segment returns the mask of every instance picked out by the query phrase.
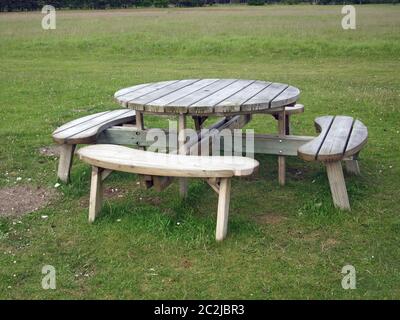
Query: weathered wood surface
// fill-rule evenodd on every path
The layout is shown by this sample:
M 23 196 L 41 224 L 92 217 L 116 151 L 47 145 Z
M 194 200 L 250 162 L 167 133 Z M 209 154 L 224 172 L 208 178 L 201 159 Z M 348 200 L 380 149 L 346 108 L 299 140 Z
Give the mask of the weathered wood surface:
M 233 95 L 229 96 L 221 102 L 216 105 L 214 109 L 218 112 L 235 111 L 241 111 L 241 106 L 247 101 L 258 94 L 266 88 L 271 84 L 270 82 L 258 81 L 252 81 L 243 89 L 234 93 Z
M 254 153 L 259 154 L 283 155 L 286 156 L 297 156 L 297 152 L 298 148 L 312 140 L 315 137 L 309 136 L 302 136 L 286 135 L 283 137 L 277 135 L 255 134 L 254 139 Z M 245 149 L 245 143 L 243 147 Z
M 350 210 L 350 206 L 344 178 L 341 160 L 346 160 L 347 164 L 347 170 L 355 174 L 359 174 L 359 167 L 356 159 L 358 153 L 367 141 L 368 135 L 367 128 L 360 121 L 347 116 L 326 116 L 317 118 L 315 122 L 317 130 L 320 131 L 320 135 L 309 142 L 301 146 L 298 150 L 298 155 L 305 160 L 310 161 L 323 161 L 326 165 L 329 182 L 334 205 L 340 209 Z
M 178 119 L 178 153 L 181 155 L 186 155 L 187 153 L 187 149 L 185 145 L 186 141 L 185 133 L 186 125 L 186 115 L 184 114 L 179 114 Z M 180 179 L 179 180 L 179 191 L 181 198 L 186 198 L 187 196 L 188 186 L 188 182 L 186 178 L 182 178 Z
M 332 158 L 338 156 L 343 157 L 347 142 L 350 136 L 353 122 L 353 118 L 349 117 L 335 117 L 331 125 L 329 130 L 325 136 L 324 142 L 320 145 L 317 156 L 317 160 L 335 160 Z
M 168 185 L 170 176 L 179 177 L 192 177 L 205 178 L 207 182 L 211 183 L 212 187 L 219 194 L 216 231 L 216 240 L 221 241 L 226 237 L 228 226 L 231 180 L 231 176 L 240 176 L 252 174 L 259 164 L 256 160 L 244 157 L 194 156 L 179 154 L 165 154 L 133 149 L 123 146 L 98 144 L 81 148 L 78 152 L 80 159 L 92 165 L 92 173 L 89 208 L 89 222 L 93 222 L 100 212 L 102 204 L 103 186 L 103 178 L 112 170 L 148 175 L 157 176 L 160 185 L 155 187 L 162 189 L 163 187 L 162 182 Z
M 81 148 L 77 153 L 80 159 L 94 166 L 107 169 L 147 175 L 185 177 L 227 177 L 249 175 L 258 167 L 258 162 L 254 159 L 243 157 L 226 157 L 222 156 L 208 157 L 157 153 L 129 148 L 123 146 L 98 144 Z
M 286 106 L 278 111 L 274 111 L 275 109 L 270 110 L 272 109 L 267 110 L 264 112 L 262 113 L 267 113 L 271 114 L 278 120 L 279 111 L 280 112 L 284 110 L 286 115 L 290 115 L 302 113 L 304 112 L 304 105 L 300 104 L 294 104 L 296 105 Z
M 284 187 L 286 179 L 286 173 L 285 175 L 286 169 L 286 165 L 285 156 L 279 154 L 278 159 L 278 180 L 280 185 Z M 278 133 L 281 138 L 285 137 L 286 131 L 286 116 L 285 111 L 283 111 L 278 114 Z
M 208 128 L 209 130 L 204 133 L 200 133 L 199 137 L 195 143 L 187 145 L 187 149 L 189 154 L 194 155 L 200 155 L 200 153 L 207 155 L 212 154 L 210 148 L 210 147 L 214 147 L 216 152 L 220 150 L 220 146 L 218 145 L 212 144 L 213 139 L 215 139 L 219 132 L 225 129 L 233 130 L 243 128 L 251 119 L 251 115 L 238 115 L 231 118 L 225 118 L 214 124 Z
M 301 113 L 305 112 L 304 111 L 304 105 L 302 104 L 293 104 L 295 105 L 287 106 L 285 108 L 285 113 L 289 115 Z
M 356 175 L 360 175 L 360 169 L 359 165 L 358 160 L 355 160 L 351 159 L 353 160 L 346 160 L 345 163 L 346 172 L 350 174 Z
M 222 178 L 219 185 L 219 196 L 217 216 L 216 237 L 216 241 L 222 241 L 226 236 L 228 228 L 228 223 L 229 209 L 230 201 L 231 183 L 231 179 L 227 178 Z
M 135 127 L 123 127 L 115 126 L 105 130 L 99 135 L 97 139 L 97 143 L 102 144 L 130 145 L 140 147 L 148 147 L 154 142 L 152 141 L 146 140 L 146 136 L 150 129 L 139 130 Z M 167 136 L 168 138 L 168 131 L 165 131 Z
M 153 180 L 154 187 L 156 191 L 160 192 L 167 188 L 173 181 L 173 179 L 172 177 L 160 176 L 152 176 Z
M 94 221 L 98 215 L 101 209 L 101 205 L 103 196 L 103 181 L 102 176 L 103 168 L 94 167 L 92 168 L 91 181 L 90 197 L 89 204 L 89 222 L 94 222 Z
M 128 123 L 134 123 L 136 112 L 132 110 L 122 109 L 117 110 L 111 110 L 90 115 L 71 121 L 56 129 L 52 134 L 53 140 L 60 144 L 88 144 L 96 142 L 96 138 L 100 132 L 112 126 Z
M 359 120 L 355 120 L 351 117 L 345 116 L 326 116 L 322 117 L 316 118 L 315 123 L 320 132 L 319 136 L 308 143 L 300 147 L 297 154 L 303 159 L 309 161 L 313 161 L 317 160 L 322 161 L 337 161 L 353 155 L 360 151 L 367 141 L 368 133 L 367 128 Z
M 74 153 L 76 146 L 75 144 L 64 144 L 60 146 L 60 155 L 58 167 L 58 171 L 57 175 L 60 180 L 66 183 L 68 183 L 70 178 L 70 172 L 72 164 L 73 158 Z
M 118 101 L 122 100 L 127 102 L 133 99 L 138 98 L 154 91 L 162 88 L 171 84 L 172 84 L 179 81 L 177 80 L 174 80 L 170 81 L 166 81 L 155 83 L 151 83 L 141 84 L 119 90 L 114 94 L 115 99 L 119 100 Z M 128 105 L 122 105 L 126 107 Z
M 364 146 L 367 141 L 368 136 L 368 132 L 367 128 L 364 124 L 357 120 L 353 123 L 353 128 L 346 147 L 345 156 L 349 156 L 358 153 L 359 150 Z
M 139 175 L 140 186 L 144 189 L 148 189 L 154 186 L 154 178 L 151 176 L 147 176 Z M 139 111 L 136 111 L 136 128 L 139 130 L 144 130 L 144 120 L 143 113 Z M 138 146 L 140 150 L 145 150 L 145 147 L 143 146 Z M 160 185 L 160 183 L 156 183 L 156 184 Z
M 203 116 L 192 116 L 193 122 L 194 120 L 195 129 L 196 131 L 200 131 L 203 127 L 204 122 L 209 118 L 207 116 L 201 117 Z
M 327 162 L 326 165 L 328 178 L 332 196 L 333 202 L 336 207 L 346 210 L 350 210 L 350 205 L 344 178 L 341 162 L 339 160 L 334 162 Z
M 285 84 L 254 80 L 232 79 L 186 79 L 143 84 L 123 89 L 116 92 L 114 96 L 117 102 L 124 106 L 140 111 L 155 113 L 186 113 L 194 115 L 199 114 L 207 115 L 216 114 L 225 114 L 242 112 L 259 112 L 273 108 L 278 108 L 295 103 L 299 97 L 300 93 L 299 89 Z
M 208 178 L 205 180 L 212 189 L 218 194 L 219 194 L 220 190 L 220 180 L 221 179 L 213 177 L 215 178 Z
M 284 137 L 280 137 L 277 135 L 255 134 L 254 137 L 254 153 L 291 156 L 297 156 L 297 150 L 303 145 L 316 138 L 312 136 L 301 136 L 285 135 Z M 149 130 L 138 130 L 134 127 L 111 127 L 100 134 L 98 141 L 99 144 L 114 144 L 149 147 L 154 141 L 146 141 L 146 135 Z M 235 122 L 237 119 L 233 118 L 228 121 L 225 119 L 221 120 L 217 128 L 234 129 L 237 125 L 240 129 L 241 123 L 238 126 Z M 243 135 L 242 149 L 244 153 L 246 150 L 246 140 Z M 226 146 L 226 151 L 232 151 L 232 147 Z M 167 139 L 169 134 L 166 129 L 165 132 Z M 196 147 L 190 146 L 191 150 Z M 201 138 L 205 138 L 204 134 Z M 219 149 L 224 151 L 224 148 Z M 234 139 L 239 138 L 235 136 Z

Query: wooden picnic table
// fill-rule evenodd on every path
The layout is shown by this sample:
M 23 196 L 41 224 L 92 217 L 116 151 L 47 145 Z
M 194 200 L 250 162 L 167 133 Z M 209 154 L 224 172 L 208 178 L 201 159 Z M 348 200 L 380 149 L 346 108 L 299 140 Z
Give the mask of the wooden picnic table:
M 366 126 L 358 120 L 348 116 L 323 116 L 315 119 L 316 129 L 320 133 L 317 137 L 292 135 L 288 124 L 290 115 L 303 112 L 304 107 L 296 102 L 300 94 L 300 90 L 290 85 L 264 81 L 232 79 L 188 79 L 142 84 L 119 90 L 115 94 L 115 99 L 123 106 L 134 110 L 121 109 L 111 110 L 90 115 L 71 121 L 53 131 L 53 138 L 62 148 L 58 173 L 61 180 L 68 182 L 75 144 L 94 143 L 99 145 L 81 149 L 80 156 L 83 160 L 93 165 L 91 193 L 91 216 L 92 222 L 100 207 L 101 182 L 114 170 L 138 173 L 142 184 L 160 191 L 169 185 L 174 177 L 180 177 L 180 194 L 185 197 L 187 189 L 186 177 L 205 177 L 207 182 L 219 195 L 217 234 L 217 239 L 221 239 L 225 236 L 228 210 L 230 184 L 222 171 L 228 170 L 228 175 L 247 175 L 240 170 L 243 157 L 236 157 L 235 172 L 231 167 L 221 166 L 219 161 L 229 159 L 224 157 L 215 158 L 215 167 L 211 168 L 200 165 L 197 161 L 211 158 L 197 156 L 200 148 L 202 155 L 208 156 L 209 148 L 239 155 L 250 153 L 277 155 L 279 167 L 278 173 L 280 185 L 285 184 L 285 156 L 298 156 L 307 161 L 322 161 L 326 167 L 334 205 L 342 209 L 350 209 L 341 162 L 345 161 L 347 171 L 359 175 L 358 154 L 367 141 L 368 133 Z M 113 145 L 130 145 L 140 149 L 153 148 L 154 141 L 147 136 L 155 131 L 144 127 L 143 117 L 146 113 L 178 116 L 178 151 L 174 142 L 176 138 L 176 128 L 161 129 L 163 138 L 167 138 L 173 145 L 167 143 L 161 139 L 161 143 L 156 149 L 162 153 L 168 151 L 169 155 L 161 155 L 146 151 L 138 152 L 126 147 L 118 147 Z M 278 134 L 251 134 L 251 139 L 233 130 L 243 128 L 252 118 L 255 113 L 273 115 L 278 121 Z M 220 139 L 226 128 L 233 134 L 234 147 L 225 141 L 221 150 Z M 223 118 L 210 126 L 206 130 L 202 130 L 204 122 L 210 116 L 222 116 Z M 192 116 L 197 131 L 188 133 L 186 129 L 186 116 Z M 249 158 L 253 170 L 259 163 Z M 176 163 L 179 159 L 187 162 L 183 167 Z M 165 167 L 166 158 L 173 164 Z M 141 158 L 145 156 L 152 155 L 146 161 Z M 174 155 L 177 150 L 180 155 Z
M 167 115 L 178 115 L 178 132 L 186 128 L 186 116 L 192 116 L 196 129 L 200 130 L 203 122 L 210 116 L 220 116 L 229 117 L 242 115 L 239 122 L 242 127 L 251 119 L 251 115 L 257 113 L 272 113 L 277 116 L 278 124 L 278 134 L 284 136 L 287 132 L 285 106 L 294 105 L 299 97 L 301 91 L 297 88 L 286 84 L 255 80 L 231 79 L 183 79 L 141 84 L 119 90 L 114 95 L 115 100 L 124 107 L 136 110 L 136 125 L 139 130 L 144 130 L 143 113 Z M 279 170 L 279 181 L 282 186 L 285 182 L 285 156 L 278 156 Z M 178 136 L 178 149 L 180 154 L 186 154 L 188 150 L 184 148 L 185 141 Z M 181 195 L 186 193 L 186 184 L 183 179 L 180 184 Z
M 345 161 L 347 171 L 359 175 L 358 154 L 367 141 L 368 133 L 366 126 L 360 121 L 348 116 L 323 116 L 315 119 L 316 128 L 320 134 L 316 137 L 291 135 L 289 124 L 289 115 L 303 111 L 304 107 L 296 103 L 301 91 L 291 85 L 254 80 L 228 79 L 184 79 L 142 84 L 122 89 L 114 93 L 116 101 L 129 110 L 123 109 L 107 111 L 87 116 L 68 122 L 53 132 L 53 139 L 62 146 L 58 174 L 61 180 L 68 181 L 74 151 L 76 144 L 96 143 L 100 146 L 85 147 L 80 155 L 83 160 L 93 165 L 92 176 L 90 220 L 93 221 L 100 208 L 101 181 L 113 170 L 138 173 L 142 186 L 160 191 L 168 186 L 174 177 L 180 177 L 180 196 L 187 196 L 187 177 L 204 177 L 203 171 L 207 172 L 206 181 L 219 195 L 217 234 L 217 239 L 223 239 L 226 232 L 230 185 L 227 178 L 222 179 L 222 173 L 215 175 L 211 171 L 221 167 L 219 163 L 208 173 L 208 167 L 200 166 L 196 161 L 205 157 L 197 157 L 199 150 L 203 156 L 207 156 L 211 146 L 214 151 L 223 150 L 226 156 L 231 152 L 235 155 L 241 155 L 245 152 L 278 155 L 278 178 L 281 185 L 285 185 L 285 156 L 297 156 L 307 161 L 320 161 L 325 163 L 334 205 L 342 209 L 351 210 L 344 178 L 341 161 Z M 152 142 L 148 136 L 153 129 L 144 128 L 143 114 L 178 115 L 178 148 L 176 148 L 176 128 L 161 129 L 163 138 L 168 138 L 169 144 L 158 137 Z M 250 139 L 234 130 L 243 128 L 252 118 L 255 113 L 273 115 L 278 121 L 278 134 L 252 134 Z M 146 151 L 137 152 L 125 147 L 118 147 L 113 145 L 131 145 L 143 150 L 149 147 L 153 148 L 152 143 L 162 141 L 156 149 L 162 153 L 168 151 L 169 155 L 156 155 Z M 223 116 L 221 120 L 202 131 L 203 124 L 209 116 Z M 220 137 L 226 128 L 233 134 L 231 142 L 225 143 L 221 150 Z M 196 131 L 189 133 L 186 129 L 186 116 L 192 116 Z M 187 161 L 186 166 L 180 166 L 175 162 L 179 159 Z M 167 158 L 174 164 L 168 167 L 164 165 Z M 243 157 L 236 157 L 238 168 Z M 253 169 L 258 166 L 258 162 L 250 162 Z M 143 161 L 142 157 L 150 154 L 151 158 Z M 228 159 L 223 156 L 214 160 Z M 237 173 L 231 171 L 232 175 L 244 175 Z M 178 150 L 179 156 L 173 155 Z

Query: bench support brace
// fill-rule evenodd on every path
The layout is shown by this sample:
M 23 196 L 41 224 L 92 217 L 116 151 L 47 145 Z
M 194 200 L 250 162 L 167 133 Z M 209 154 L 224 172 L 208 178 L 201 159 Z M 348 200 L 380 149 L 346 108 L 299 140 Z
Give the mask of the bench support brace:
M 209 117 L 205 116 L 192 116 L 192 118 L 194 122 L 195 126 L 195 130 L 198 132 L 203 128 L 203 124 L 207 119 Z
M 346 172 L 352 174 L 356 175 L 360 175 L 361 174 L 359 164 L 357 158 L 358 160 L 358 152 L 357 154 L 353 156 L 353 158 L 349 160 L 345 160 L 345 164 Z
M 206 181 L 213 190 L 218 194 L 219 194 L 220 190 L 220 179 L 218 178 L 207 178 Z
M 152 176 L 153 180 L 153 185 L 156 191 L 160 192 L 167 188 L 172 182 L 173 181 L 173 177 L 159 176 Z
M 101 174 L 101 178 L 103 182 L 113 171 L 114 170 L 104 169 Z

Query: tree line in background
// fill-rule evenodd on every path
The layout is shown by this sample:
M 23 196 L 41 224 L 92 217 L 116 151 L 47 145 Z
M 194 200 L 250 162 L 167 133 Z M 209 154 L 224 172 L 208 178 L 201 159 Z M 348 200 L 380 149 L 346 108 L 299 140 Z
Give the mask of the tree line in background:
M 26 11 L 39 10 L 45 5 L 52 5 L 58 9 L 96 9 L 119 8 L 144 7 L 166 7 L 170 6 L 185 7 L 193 7 L 217 4 L 241 3 L 251 5 L 280 4 L 297 4 L 301 3 L 322 4 L 356 4 L 379 3 L 399 3 L 400 0 L 314 0 L 0 0 L 0 11 Z

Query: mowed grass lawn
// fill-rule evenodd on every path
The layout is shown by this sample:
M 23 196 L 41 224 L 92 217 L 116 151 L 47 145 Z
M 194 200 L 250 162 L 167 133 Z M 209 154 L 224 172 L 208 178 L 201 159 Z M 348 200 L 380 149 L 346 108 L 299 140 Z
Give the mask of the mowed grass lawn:
M 228 238 L 222 244 L 214 241 L 217 197 L 208 185 L 198 180 L 191 180 L 188 200 L 181 202 L 176 182 L 163 193 L 139 189 L 137 176 L 119 173 L 112 174 L 105 187 L 120 190 L 105 203 L 101 218 L 93 225 L 87 224 L 87 214 L 90 168 L 75 159 L 71 184 L 59 186 L 57 199 L 46 207 L 22 217 L 0 218 L 0 298 L 52 299 L 56 298 L 189 299 L 223 298 L 266 299 L 295 298 L 311 299 L 400 298 L 400 175 L 400 75 L 400 5 L 357 6 L 357 29 L 345 31 L 341 27 L 341 6 L 267 6 L 263 7 L 231 6 L 191 9 L 154 9 L 57 12 L 57 30 L 41 30 L 41 13 L 18 13 L 0 14 L 0 147 L 0 187 L 30 185 L 55 189 L 57 159 L 41 155 L 38 148 L 52 144 L 51 131 L 67 121 L 88 114 L 119 107 L 111 99 L 116 89 L 144 82 L 186 78 L 245 78 L 289 83 L 302 89 L 301 101 L 305 106 L 306 113 L 293 117 L 294 134 L 315 134 L 313 120 L 317 115 L 342 114 L 358 117 L 369 129 L 369 142 L 361 154 L 362 177 L 346 177 L 352 212 L 340 212 L 333 207 L 326 175 L 323 166 L 289 158 L 287 186 L 280 188 L 277 182 L 277 162 L 274 156 L 256 156 L 261 163 L 260 174 L 252 179 L 234 179 L 233 184 Z M 348 264 L 354 265 L 357 273 L 357 290 L 343 290 L 341 269 Z M 57 290 L 43 290 L 41 286 L 43 265 L 56 267 Z M 271 117 L 257 116 L 248 126 L 259 132 L 275 132 L 276 125 Z M 147 118 L 147 126 L 167 126 L 167 118 Z

